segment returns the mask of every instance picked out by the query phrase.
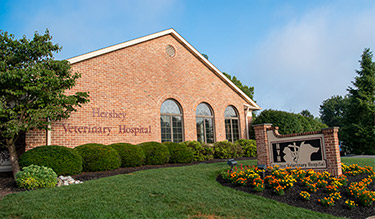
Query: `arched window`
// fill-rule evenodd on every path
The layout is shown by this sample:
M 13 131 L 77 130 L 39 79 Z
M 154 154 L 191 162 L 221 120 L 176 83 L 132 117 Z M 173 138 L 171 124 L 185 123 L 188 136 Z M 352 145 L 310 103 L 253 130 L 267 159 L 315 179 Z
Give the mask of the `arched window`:
M 166 99 L 161 106 L 160 112 L 161 132 L 161 141 L 164 142 L 174 142 L 178 143 L 183 141 L 183 127 L 182 112 L 181 108 L 177 102 L 171 99 Z
M 234 142 L 239 139 L 239 120 L 237 110 L 232 106 L 228 106 L 226 109 L 224 114 L 225 118 L 225 127 L 226 139 L 231 142 Z
M 197 107 L 196 112 L 196 118 L 197 136 L 197 140 L 202 143 L 214 143 L 215 139 L 214 134 L 214 116 L 211 108 L 208 104 L 204 103 L 200 103 Z

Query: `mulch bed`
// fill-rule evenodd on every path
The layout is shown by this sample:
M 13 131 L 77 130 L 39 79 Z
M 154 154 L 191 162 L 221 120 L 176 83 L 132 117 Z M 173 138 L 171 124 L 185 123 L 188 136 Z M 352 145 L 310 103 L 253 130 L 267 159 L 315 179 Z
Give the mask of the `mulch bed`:
M 299 196 L 299 192 L 306 190 L 299 181 L 292 187 L 285 191 L 285 195 L 281 196 L 273 193 L 272 189 L 268 188 L 265 189 L 264 192 L 254 192 L 250 187 L 246 186 L 242 186 L 237 184 L 233 184 L 224 180 L 220 174 L 217 178 L 217 181 L 224 186 L 228 187 L 245 192 L 258 195 L 294 206 L 313 210 L 314 211 L 326 213 L 336 216 L 361 219 L 359 218 L 367 218 L 371 216 L 375 216 L 375 210 L 374 203 L 372 206 L 366 207 L 359 206 L 352 209 L 348 209 L 344 204 L 344 203 L 348 198 L 345 188 L 341 188 L 340 191 L 342 198 L 339 200 L 335 201 L 335 205 L 330 207 L 323 206 L 318 200 L 328 196 L 328 194 L 324 192 L 324 189 L 320 189 L 316 192 L 311 194 L 310 201 L 302 200 Z M 348 176 L 348 185 L 352 182 L 357 182 L 365 178 L 364 174 L 359 176 Z M 375 183 L 373 182 L 369 185 L 369 190 L 375 191 Z

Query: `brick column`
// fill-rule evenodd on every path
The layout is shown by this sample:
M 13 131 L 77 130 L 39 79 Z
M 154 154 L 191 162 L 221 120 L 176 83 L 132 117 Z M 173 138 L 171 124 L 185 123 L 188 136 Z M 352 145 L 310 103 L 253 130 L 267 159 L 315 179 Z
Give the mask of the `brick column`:
M 271 128 L 272 126 L 272 124 L 260 124 L 258 125 L 253 125 L 255 132 L 256 141 L 257 147 L 257 161 L 258 165 L 263 165 L 270 166 L 270 156 L 268 144 L 267 129 Z
M 341 164 L 341 160 L 339 146 L 338 132 L 339 128 L 338 127 L 334 127 L 332 128 L 322 129 L 322 133 L 324 134 L 324 142 L 326 151 L 327 165 L 327 170 L 331 175 L 338 176 L 342 174 Z

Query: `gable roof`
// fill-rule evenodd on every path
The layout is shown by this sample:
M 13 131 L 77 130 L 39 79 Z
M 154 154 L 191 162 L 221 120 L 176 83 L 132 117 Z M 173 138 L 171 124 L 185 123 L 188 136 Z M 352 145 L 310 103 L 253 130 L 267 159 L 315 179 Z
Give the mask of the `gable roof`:
M 244 99 L 248 102 L 248 104 L 244 104 L 246 108 L 253 110 L 259 110 L 262 108 L 258 105 L 241 90 L 230 80 L 218 69 L 209 61 L 205 58 L 190 44 L 179 34 L 172 28 L 166 30 L 135 39 L 97 50 L 82 55 L 76 56 L 66 60 L 72 64 L 76 63 L 95 57 L 108 53 L 121 49 L 137 44 L 150 40 L 170 34 L 194 55 L 204 64 L 210 69 L 230 87 Z

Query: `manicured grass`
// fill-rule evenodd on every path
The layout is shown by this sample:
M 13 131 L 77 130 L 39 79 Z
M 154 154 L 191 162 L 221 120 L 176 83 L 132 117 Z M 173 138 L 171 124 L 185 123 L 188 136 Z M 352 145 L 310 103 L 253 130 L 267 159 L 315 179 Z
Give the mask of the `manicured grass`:
M 255 195 L 242 192 L 221 186 L 215 179 L 219 172 L 227 167 L 226 163 L 218 163 L 214 164 L 202 164 L 190 166 L 148 170 L 89 181 L 83 184 L 64 187 L 37 190 L 8 195 L 0 201 L 0 217 L 51 218 L 174 218 L 189 218 L 213 216 L 228 218 L 334 218 L 333 216 L 291 206 Z M 240 161 L 239 163 L 254 165 L 256 161 Z M 348 165 L 350 160 L 343 159 Z
M 360 158 L 348 157 L 345 157 L 341 158 L 342 163 L 347 164 L 345 165 L 358 164 L 358 165 L 363 167 L 366 166 L 370 166 L 374 168 L 375 168 L 375 159 L 373 158 Z

